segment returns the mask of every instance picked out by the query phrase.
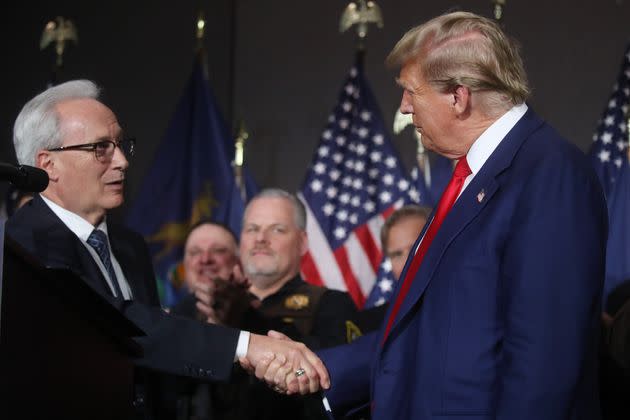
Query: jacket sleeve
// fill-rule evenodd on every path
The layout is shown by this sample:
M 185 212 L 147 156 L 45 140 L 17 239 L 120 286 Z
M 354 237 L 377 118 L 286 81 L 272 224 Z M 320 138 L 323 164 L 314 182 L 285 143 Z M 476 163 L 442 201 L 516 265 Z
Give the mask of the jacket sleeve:
M 239 330 L 212 325 L 168 314 L 159 308 L 148 306 L 140 302 L 128 301 L 123 304 L 123 313 L 145 331 L 146 336 L 134 338 L 143 347 L 144 355 L 136 360 L 137 364 L 148 368 L 173 374 L 191 377 L 209 381 L 224 381 L 229 379 L 233 364 L 239 335 Z
M 151 369 L 207 381 L 226 381 L 231 373 L 239 334 L 239 330 L 212 325 L 202 322 L 166 313 L 159 305 L 155 276 L 146 244 L 139 235 L 132 246 L 135 251 L 135 264 L 141 266 L 129 272 L 144 278 L 133 280 L 135 285 L 144 288 L 145 302 L 138 299 L 121 303 L 121 309 L 125 315 L 145 331 L 146 335 L 135 339 L 143 347 L 144 355 L 135 361 L 139 365 Z
M 325 393 L 335 418 L 341 418 L 351 412 L 356 412 L 370 403 L 370 391 L 371 363 L 378 346 L 378 331 L 360 337 L 350 344 L 324 349 L 317 352 L 329 372 L 331 380 L 331 388 Z

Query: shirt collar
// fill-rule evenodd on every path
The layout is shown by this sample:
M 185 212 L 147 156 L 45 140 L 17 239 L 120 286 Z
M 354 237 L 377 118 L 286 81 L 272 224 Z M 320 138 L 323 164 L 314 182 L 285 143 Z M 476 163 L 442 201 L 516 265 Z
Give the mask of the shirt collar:
M 466 159 L 473 175 L 476 174 L 512 128 L 514 127 L 526 112 L 528 108 L 526 104 L 522 103 L 514 106 L 487 128 L 475 141 L 469 150 Z
M 62 221 L 70 230 L 84 242 L 86 242 L 89 236 L 95 228 L 92 224 L 80 216 L 60 206 L 42 195 L 39 195 L 50 208 Z M 103 220 L 96 228 L 103 231 L 106 235 L 108 232 L 105 217 Z

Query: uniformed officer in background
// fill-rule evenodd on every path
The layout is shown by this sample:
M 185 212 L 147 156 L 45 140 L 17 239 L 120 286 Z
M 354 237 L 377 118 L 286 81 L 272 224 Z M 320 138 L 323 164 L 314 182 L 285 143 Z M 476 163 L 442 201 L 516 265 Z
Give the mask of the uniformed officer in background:
M 240 239 L 240 266 L 236 264 L 232 278 L 228 281 L 218 278 L 211 284 L 197 286 L 197 309 L 204 314 L 209 322 L 245 328 L 253 332 L 266 333 L 270 330 L 275 330 L 304 343 L 312 350 L 346 343 L 346 336 L 343 321 L 354 317 L 357 308 L 347 293 L 313 285 L 306 282 L 300 277 L 300 262 L 308 247 L 306 228 L 306 214 L 303 204 L 293 195 L 281 189 L 265 189 L 254 197 L 246 207 Z M 238 385 L 228 384 L 214 387 L 212 399 L 212 419 L 327 419 L 318 396 L 301 397 L 276 394 L 260 381 L 250 379 L 248 375 L 242 374 Z

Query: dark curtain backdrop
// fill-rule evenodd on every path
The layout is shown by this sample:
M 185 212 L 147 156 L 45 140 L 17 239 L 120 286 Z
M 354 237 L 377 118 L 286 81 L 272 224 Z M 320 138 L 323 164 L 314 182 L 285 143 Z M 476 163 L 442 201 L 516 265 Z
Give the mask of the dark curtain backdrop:
M 347 1 L 244 0 L 131 2 L 119 0 L 96 2 L 63 0 L 52 2 L 12 2 L 5 4 L 1 29 L 3 94 L 0 103 L 0 161 L 15 162 L 11 140 L 13 122 L 24 102 L 47 86 L 54 58 L 52 48 L 40 52 L 39 43 L 44 23 L 58 15 L 71 18 L 78 27 L 79 44 L 68 47 L 61 79 L 88 78 L 103 86 L 105 100 L 117 114 L 125 130 L 139 139 L 139 152 L 129 172 L 127 194 L 129 203 L 149 165 L 192 67 L 195 24 L 199 4 L 205 9 L 207 22 L 205 44 L 209 61 L 210 79 L 222 111 L 230 125 L 243 118 L 250 132 L 246 160 L 260 186 L 276 186 L 293 191 L 298 189 L 346 73 L 354 57 L 354 33 L 338 33 L 339 17 Z M 585 151 L 590 147 L 591 137 L 617 75 L 625 46 L 630 38 L 630 0 L 507 0 L 504 21 L 505 29 L 520 41 L 533 92 L 531 105 L 569 139 Z M 389 128 L 401 94 L 394 82 L 395 73 L 383 67 L 384 57 L 407 29 L 444 11 L 459 8 L 490 16 L 493 10 L 490 0 L 451 1 L 447 0 L 379 0 L 385 23 L 384 29 L 371 28 L 367 42 L 366 71 Z M 414 146 L 410 130 L 393 139 L 407 167 L 412 166 Z

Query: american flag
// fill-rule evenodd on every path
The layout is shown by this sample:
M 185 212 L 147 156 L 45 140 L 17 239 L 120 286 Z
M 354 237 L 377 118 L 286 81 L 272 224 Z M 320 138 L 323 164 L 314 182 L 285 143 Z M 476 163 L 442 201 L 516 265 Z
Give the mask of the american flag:
M 605 308 L 608 295 L 617 287 L 630 279 L 630 221 L 628 211 L 630 207 L 630 166 L 628 160 L 628 108 L 630 104 L 630 43 L 625 52 L 618 77 L 606 107 L 598 123 L 590 153 L 593 164 L 602 182 L 607 199 L 609 215 L 609 233 L 607 246 L 606 269 L 603 298 L 603 304 Z
M 628 108 L 630 100 L 630 44 L 626 49 L 620 72 L 606 107 L 597 125 L 597 129 L 593 136 L 593 143 L 590 151 L 590 155 L 595 168 L 602 182 L 606 196 L 610 197 L 620 173 L 623 161 L 627 157 L 628 139 L 627 135 L 628 125 Z
M 403 165 L 385 132 L 384 125 L 379 109 L 363 72 L 362 54 L 359 53 L 344 83 L 333 111 L 323 132 L 299 195 L 307 209 L 307 231 L 309 239 L 309 251 L 302 260 L 301 270 L 305 279 L 311 283 L 349 292 L 358 307 L 362 307 L 374 284 L 382 257 L 380 239 L 380 230 L 385 219 L 395 209 L 407 202 L 419 202 L 419 195 L 406 176 Z
M 377 274 L 375 283 L 366 301 L 364 308 L 366 309 L 380 306 L 388 302 L 392 295 L 395 288 L 395 282 L 399 279 L 395 279 L 393 274 L 391 261 L 386 256 L 382 260 Z

